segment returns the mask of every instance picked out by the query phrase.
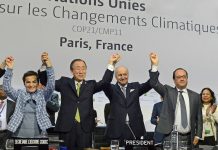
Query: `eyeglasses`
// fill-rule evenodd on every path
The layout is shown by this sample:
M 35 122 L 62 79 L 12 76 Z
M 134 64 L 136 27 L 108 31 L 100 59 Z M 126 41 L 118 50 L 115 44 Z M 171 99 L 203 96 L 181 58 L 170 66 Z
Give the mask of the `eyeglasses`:
M 187 79 L 187 76 L 185 75 L 181 76 L 177 76 L 174 78 L 178 79 L 182 79 L 180 78 Z

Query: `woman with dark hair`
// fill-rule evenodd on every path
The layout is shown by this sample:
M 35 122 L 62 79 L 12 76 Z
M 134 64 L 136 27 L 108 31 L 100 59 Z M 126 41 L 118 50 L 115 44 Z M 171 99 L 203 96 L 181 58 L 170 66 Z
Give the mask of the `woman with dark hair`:
M 210 88 L 206 87 L 207 88 L 203 88 L 200 94 L 201 95 L 202 107 L 203 125 L 202 137 L 199 144 L 202 145 L 208 145 L 212 146 L 216 145 L 217 136 L 216 135 L 216 123 L 218 120 L 218 110 L 217 110 L 213 113 L 211 112 L 213 112 L 212 108 L 214 103 L 215 103 L 216 98 L 214 93 Z
M 30 71 L 26 72 L 23 76 L 23 82 L 25 87 L 24 91 L 23 89 L 16 90 L 11 86 L 11 82 L 13 74 L 12 71 L 13 71 L 14 61 L 13 57 L 8 57 L 5 61 L 7 68 L 3 80 L 3 85 L 4 89 L 7 94 L 12 100 L 16 102 L 15 111 L 10 120 L 7 127 L 10 132 L 12 132 L 12 136 L 16 137 L 25 138 L 32 138 L 45 136 L 46 129 L 50 128 L 52 126 L 46 111 L 46 100 L 48 100 L 54 90 L 55 81 L 54 72 L 52 65 L 47 53 L 45 52 L 41 55 L 41 60 L 46 64 L 46 68 L 48 81 L 46 87 L 42 89 L 38 89 L 39 80 L 38 75 L 35 71 Z

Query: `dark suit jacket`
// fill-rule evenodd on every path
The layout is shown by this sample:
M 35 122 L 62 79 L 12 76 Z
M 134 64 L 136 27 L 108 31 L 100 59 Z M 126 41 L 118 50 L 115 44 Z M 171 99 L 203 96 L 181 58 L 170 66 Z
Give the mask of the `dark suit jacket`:
M 78 107 L 79 109 L 81 122 L 80 123 L 83 131 L 89 133 L 93 131 L 94 126 L 93 121 L 94 117 L 93 108 L 93 94 L 94 94 L 102 90 L 105 85 L 110 83 L 112 80 L 113 76 L 113 72 L 107 69 L 101 81 L 97 82 L 94 80 L 83 81 L 83 82 L 80 89 L 80 93 L 79 98 L 77 95 L 74 78 L 62 77 L 58 80 L 56 80 L 55 85 L 55 90 L 61 93 L 61 104 L 55 128 L 56 131 L 61 132 L 67 132 L 71 130 L 73 126 L 73 121 L 75 120 L 75 116 L 77 108 Z M 44 73 L 46 72 L 42 72 L 40 73 Z
M 108 117 L 110 112 L 110 103 L 106 103 L 108 104 L 105 104 L 104 110 L 104 114 L 105 124 L 107 124 Z
M 169 134 L 172 131 L 175 118 L 175 111 L 177 99 L 178 92 L 176 88 L 166 85 L 162 85 L 158 80 L 159 72 L 151 72 L 150 70 L 150 83 L 151 85 L 163 98 L 164 99 L 160 117 L 160 121 L 157 127 L 157 131 L 165 134 Z M 195 92 L 188 89 L 187 89 L 189 97 L 190 107 L 190 118 L 191 132 L 192 140 L 193 140 L 195 135 L 196 136 L 201 137 L 202 133 L 202 125 L 203 127 L 202 120 L 202 106 L 201 102 L 200 95 Z
M 155 104 L 154 104 L 151 118 L 151 123 L 155 125 L 157 125 L 157 115 L 159 117 L 161 112 L 163 101 L 159 102 Z
M 4 75 L 5 71 L 5 69 L 1 69 L 0 67 L 0 78 Z
M 54 93 L 53 93 L 50 98 L 47 102 L 46 105 L 46 109 L 49 115 L 50 119 L 51 122 L 54 127 L 55 125 L 55 114 L 59 109 L 60 108 L 59 101 L 58 102 L 59 98 L 58 94 Z
M 15 107 L 15 102 L 11 101 L 12 100 L 7 100 L 7 110 L 6 114 L 7 124 L 9 121 L 11 116 L 13 115 Z
M 160 117 L 162 107 L 163 103 L 163 101 L 159 102 L 155 104 L 154 103 L 151 119 L 151 123 L 157 126 L 158 122 L 157 124 L 157 116 Z M 162 143 L 164 136 L 165 135 L 156 131 L 156 127 L 155 126 L 154 138 L 155 144 L 158 143 Z
M 126 124 L 126 115 L 128 112 L 130 126 L 132 129 L 134 133 L 137 138 L 143 136 L 145 133 L 145 128 L 143 120 L 143 116 L 141 110 L 139 101 L 139 97 L 143 94 L 147 92 L 151 89 L 149 82 L 148 80 L 146 83 L 140 84 L 137 82 L 132 83 L 128 83 L 126 90 L 126 99 L 124 96 L 118 84 L 118 83 L 114 85 L 112 84 L 109 85 L 103 90 L 110 101 L 110 112 L 108 117 L 106 130 L 105 134 L 107 138 L 114 139 L 119 138 L 124 131 Z
M 97 117 L 97 112 L 94 108 L 92 112 L 93 114 L 93 124 L 95 128 L 97 125 L 97 119 L 96 121 Z M 94 131 L 94 130 L 93 129 L 93 131 Z

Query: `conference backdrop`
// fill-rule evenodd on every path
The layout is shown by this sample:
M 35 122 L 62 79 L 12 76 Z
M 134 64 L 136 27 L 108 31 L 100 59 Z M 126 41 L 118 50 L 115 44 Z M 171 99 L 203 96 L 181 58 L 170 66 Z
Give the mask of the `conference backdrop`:
M 55 69 L 56 80 L 63 76 L 72 77 L 69 67 L 70 62 L 76 58 L 82 58 L 87 62 L 88 68 L 87 79 L 93 79 L 100 80 L 107 66 L 109 57 L 114 53 L 119 53 L 122 57 L 120 61 L 117 65 L 123 65 L 129 67 L 130 81 L 146 82 L 149 78 L 148 71 L 150 68 L 149 53 L 154 52 L 158 53 L 160 60 L 159 66 L 160 76 L 160 81 L 164 84 L 166 83 L 173 86 L 172 73 L 175 68 L 180 67 L 186 68 L 189 73 L 189 88 L 199 92 L 204 87 L 211 87 L 216 93 L 218 86 L 218 71 L 217 67 L 218 61 L 218 48 L 217 44 L 218 36 L 218 0 L 212 0 L 208 1 L 200 0 L 100 0 L 39 0 L 35 1 L 31 0 L 0 0 L 0 60 L 3 60 L 6 56 L 11 55 L 15 58 L 14 76 L 12 84 L 15 88 L 23 88 L 22 77 L 23 73 L 29 70 L 36 70 L 41 66 L 40 56 L 42 52 L 47 51 L 49 54 Z M 141 105 L 147 130 L 152 131 L 153 127 L 150 123 L 150 118 L 153 104 L 160 100 L 159 95 L 152 90 L 141 97 Z M 104 106 L 108 101 L 103 92 L 94 95 L 94 107 L 97 111 L 98 117 L 101 121 L 100 125 L 105 126 L 103 112 Z M 113 83 L 117 82 L 113 79 Z

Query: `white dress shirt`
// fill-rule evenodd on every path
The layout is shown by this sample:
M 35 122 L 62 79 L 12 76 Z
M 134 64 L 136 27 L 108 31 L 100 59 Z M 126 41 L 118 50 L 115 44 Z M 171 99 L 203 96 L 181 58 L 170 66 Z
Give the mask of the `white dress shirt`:
M 190 120 L 190 109 L 189 98 L 188 94 L 187 89 L 183 89 L 182 92 L 183 90 L 182 94 L 184 98 L 186 109 L 187 114 L 187 118 L 188 124 L 186 128 L 184 128 L 182 127 L 181 118 L 181 110 L 179 98 L 179 94 L 178 93 L 177 100 L 175 114 L 175 120 L 174 125 L 177 125 L 177 129 L 179 133 L 187 133 L 191 131 Z M 178 92 L 182 90 L 177 89 Z

